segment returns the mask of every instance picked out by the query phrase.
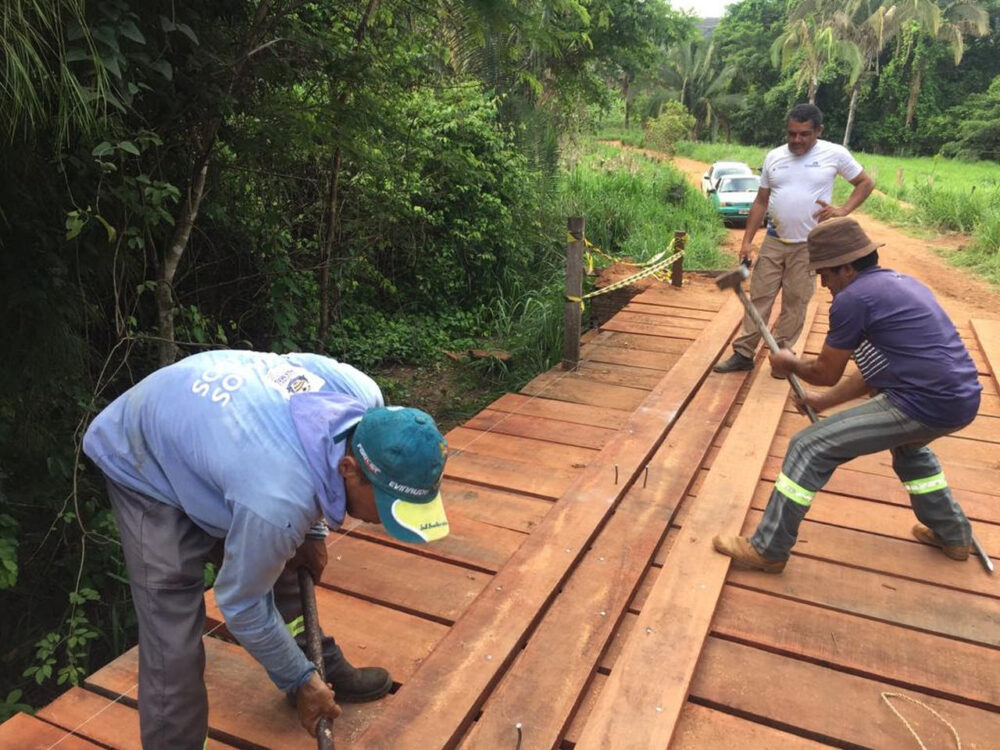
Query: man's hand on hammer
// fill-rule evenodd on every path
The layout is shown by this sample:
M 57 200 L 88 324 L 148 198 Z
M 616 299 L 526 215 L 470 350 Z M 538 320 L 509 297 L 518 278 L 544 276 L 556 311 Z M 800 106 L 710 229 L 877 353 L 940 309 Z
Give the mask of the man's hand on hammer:
M 784 376 L 791 374 L 795 374 L 794 366 L 798 359 L 790 349 L 783 349 L 769 355 L 769 359 L 772 371 L 775 375 Z
M 342 712 L 340 707 L 335 701 L 335 696 L 331 687 L 324 683 L 317 670 L 310 677 L 298 690 L 296 697 L 296 707 L 300 724 L 315 738 L 317 731 L 317 724 L 321 718 L 328 718 L 332 723 Z
M 756 259 L 756 254 L 751 241 L 744 237 L 739 252 L 739 261 L 748 267 L 752 266 Z

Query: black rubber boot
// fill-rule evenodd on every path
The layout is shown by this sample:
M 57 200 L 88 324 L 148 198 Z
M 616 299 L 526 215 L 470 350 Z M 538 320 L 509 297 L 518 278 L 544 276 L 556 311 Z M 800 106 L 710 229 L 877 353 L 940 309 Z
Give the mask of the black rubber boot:
M 713 368 L 713 372 L 724 373 L 739 371 L 748 371 L 754 369 L 754 360 L 735 351 L 729 358 L 717 364 Z
M 332 686 L 338 703 L 359 703 L 377 700 L 389 692 L 394 682 L 386 669 L 379 667 L 369 667 L 357 668 L 349 663 L 332 637 L 327 636 L 322 639 L 325 678 Z M 303 636 L 298 636 L 295 641 L 305 652 L 305 642 Z
M 351 703 L 359 703 L 377 700 L 387 694 L 392 687 L 393 681 L 388 671 L 380 667 L 367 667 L 357 668 L 350 664 L 341 654 L 339 659 L 325 659 L 326 679 L 333 687 L 338 702 Z

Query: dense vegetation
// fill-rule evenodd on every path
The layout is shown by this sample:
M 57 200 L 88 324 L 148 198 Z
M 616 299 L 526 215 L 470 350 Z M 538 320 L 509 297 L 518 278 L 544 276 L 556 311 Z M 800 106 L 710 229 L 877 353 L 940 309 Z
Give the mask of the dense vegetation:
M 8 609 L 1 626 L 5 680 L 0 717 L 24 702 L 35 705 L 125 648 L 134 636 L 115 530 L 99 478 L 79 454 L 79 439 L 91 416 L 124 388 L 156 367 L 208 346 L 320 351 L 369 369 L 398 363 L 427 364 L 449 349 L 492 339 L 515 351 L 516 377 L 543 368 L 560 346 L 561 284 L 567 213 L 581 207 L 611 216 L 616 194 L 589 180 L 586 200 L 576 197 L 574 181 L 558 178 L 559 144 L 578 131 L 659 51 L 694 33 L 694 25 L 662 3 L 627 0 L 486 3 L 448 2 L 233 0 L 212 3 L 168 1 L 11 0 L 0 7 L 4 46 L 0 92 L 0 192 L 0 292 L 5 332 L 0 341 L 0 583 Z M 617 249 L 641 224 L 637 222 L 597 241 Z M 648 246 L 666 243 L 671 226 L 644 232 Z M 670 180 L 668 200 L 687 201 L 679 174 Z M 637 173 L 615 183 L 647 188 Z
M 4 324 L 0 355 L 0 580 L 7 611 L 0 624 L 5 679 L 0 694 L 0 719 L 23 703 L 37 705 L 132 643 L 134 629 L 116 533 L 99 479 L 79 454 L 79 439 L 93 413 L 144 374 L 187 353 L 218 346 L 321 351 L 377 373 L 393 365 L 430 366 L 444 350 L 489 343 L 515 352 L 514 369 L 480 373 L 497 387 L 510 386 L 550 363 L 560 350 L 562 256 L 567 215 L 586 216 L 590 240 L 607 251 L 644 259 L 663 249 L 674 229 L 689 230 L 691 266 L 717 266 L 721 224 L 674 170 L 592 144 L 588 133 L 619 119 L 668 152 L 680 137 L 773 146 L 787 106 L 812 94 L 828 115 L 828 134 L 838 139 L 850 125 L 852 145 L 877 153 L 996 159 L 1000 140 L 1000 0 L 901 3 L 745 0 L 731 7 L 709 41 L 665 0 L 439 0 L 423 3 L 394 0 L 147 0 L 8 0 L 0 5 L 0 170 L 0 303 Z M 995 177 L 977 192 L 975 213 L 937 223 L 975 230 L 987 260 L 1000 246 Z M 895 160 L 878 167 L 880 187 L 899 200 L 919 204 L 916 166 L 894 193 Z M 870 34 L 872 18 L 882 18 L 882 35 Z M 390 394 L 404 390 L 384 379 Z

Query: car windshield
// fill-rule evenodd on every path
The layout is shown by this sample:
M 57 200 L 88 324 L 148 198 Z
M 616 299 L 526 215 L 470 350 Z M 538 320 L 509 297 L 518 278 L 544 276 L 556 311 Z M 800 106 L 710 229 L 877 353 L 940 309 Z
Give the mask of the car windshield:
M 731 164 L 729 165 L 723 165 L 716 167 L 714 175 L 717 178 L 725 175 L 740 174 L 750 174 L 750 170 L 747 166 L 740 164 Z
M 759 178 L 752 176 L 746 177 L 733 177 L 720 181 L 719 192 L 747 192 L 756 191 L 759 187 Z

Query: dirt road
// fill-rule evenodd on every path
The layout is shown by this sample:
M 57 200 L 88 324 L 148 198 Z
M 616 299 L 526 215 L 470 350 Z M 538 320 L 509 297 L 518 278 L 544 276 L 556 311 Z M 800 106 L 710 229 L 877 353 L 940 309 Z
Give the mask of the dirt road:
M 886 244 L 879 250 L 880 264 L 918 278 L 932 289 L 958 326 L 966 326 L 970 317 L 1000 318 L 1000 290 L 960 268 L 952 266 L 936 250 L 945 254 L 959 252 L 971 240 L 965 235 L 947 235 L 928 240 L 918 239 L 858 211 L 852 214 L 874 241 Z M 675 156 L 671 162 L 683 172 L 694 186 L 700 188 L 701 175 L 708 169 L 708 164 Z M 743 235 L 743 229 L 730 229 L 725 246 L 735 258 Z M 654 152 L 646 152 L 655 159 L 663 156 Z M 759 231 L 754 241 L 758 248 L 761 235 Z

